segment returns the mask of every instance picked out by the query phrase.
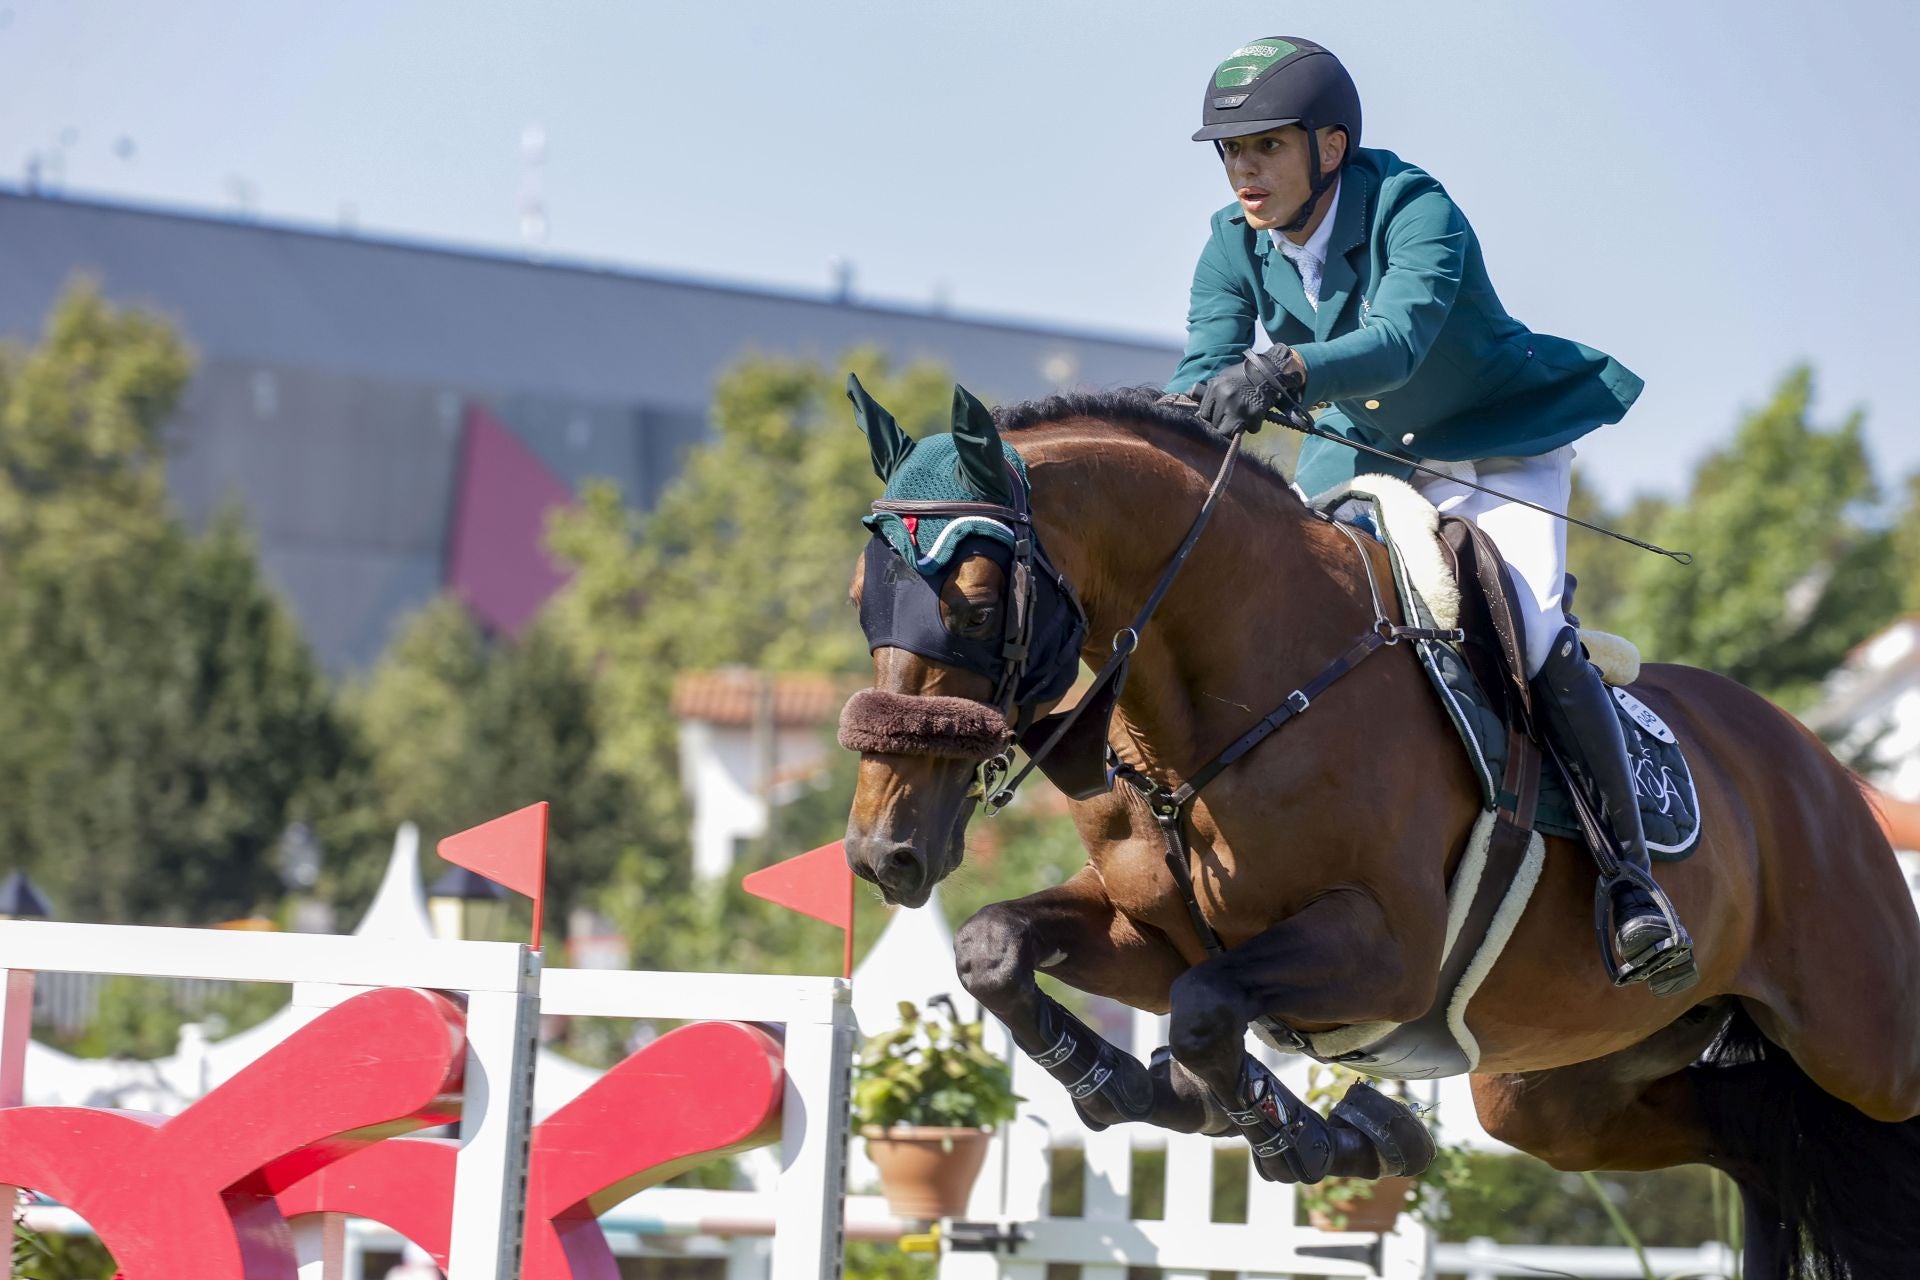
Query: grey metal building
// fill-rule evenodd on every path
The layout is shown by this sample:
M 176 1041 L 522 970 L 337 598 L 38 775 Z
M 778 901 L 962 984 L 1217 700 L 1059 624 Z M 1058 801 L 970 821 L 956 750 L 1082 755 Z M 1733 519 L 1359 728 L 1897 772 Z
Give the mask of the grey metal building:
M 176 319 L 200 358 L 177 422 L 170 484 L 187 518 L 201 521 L 228 495 L 242 502 L 259 537 L 265 570 L 290 601 L 322 661 L 335 672 L 372 662 L 400 616 L 430 599 L 446 584 L 463 430 L 476 404 L 511 433 L 528 456 L 565 486 L 608 476 L 636 502 L 649 503 L 675 471 L 682 451 L 706 433 L 706 408 L 716 375 L 747 351 L 824 358 L 870 343 L 899 359 L 934 357 L 989 397 L 1022 399 L 1062 387 L 1161 382 L 1179 356 L 1175 344 L 730 286 L 652 274 L 12 191 L 0 187 L 0 336 L 33 337 L 61 292 L 76 276 L 92 276 L 111 300 L 148 306 Z

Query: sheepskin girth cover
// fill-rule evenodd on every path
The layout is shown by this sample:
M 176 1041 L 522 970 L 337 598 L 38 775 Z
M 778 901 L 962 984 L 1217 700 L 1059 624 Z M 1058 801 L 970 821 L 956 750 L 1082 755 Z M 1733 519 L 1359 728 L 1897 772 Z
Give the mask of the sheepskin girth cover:
M 979 762 L 1007 749 L 1013 734 L 1003 715 L 984 703 L 958 697 L 905 695 L 867 688 L 854 694 L 845 705 L 839 725 L 839 743 L 846 749 L 862 753 L 912 755 Z

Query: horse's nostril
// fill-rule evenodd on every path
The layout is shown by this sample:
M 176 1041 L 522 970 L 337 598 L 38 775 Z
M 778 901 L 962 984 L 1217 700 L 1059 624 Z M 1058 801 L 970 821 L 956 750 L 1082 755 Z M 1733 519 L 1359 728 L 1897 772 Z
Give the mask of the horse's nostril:
M 897 874 L 902 873 L 917 872 L 919 864 L 916 854 L 909 846 L 894 849 L 887 857 L 888 870 Z

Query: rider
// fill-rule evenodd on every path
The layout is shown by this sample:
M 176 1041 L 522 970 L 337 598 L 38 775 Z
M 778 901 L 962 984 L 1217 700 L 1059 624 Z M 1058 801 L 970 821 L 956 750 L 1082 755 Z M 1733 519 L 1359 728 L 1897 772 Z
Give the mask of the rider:
M 1196 401 L 1199 413 L 1221 432 L 1252 426 L 1283 400 L 1317 407 L 1319 427 L 1564 513 L 1569 502 L 1574 440 L 1623 416 L 1641 390 L 1642 381 L 1609 355 L 1578 343 L 1532 332 L 1505 312 L 1490 282 L 1476 236 L 1464 215 L 1437 180 L 1386 150 L 1361 149 L 1361 105 L 1352 79 L 1334 54 L 1305 38 L 1269 36 L 1237 48 L 1208 78 L 1197 140 L 1213 143 L 1237 200 L 1215 214 L 1192 283 L 1186 352 L 1166 391 Z M 1441 511 L 1472 520 L 1492 539 L 1512 569 L 1514 606 L 1526 629 L 1526 661 L 1549 735 L 1604 818 L 1622 864 L 1651 873 L 1626 745 L 1611 699 L 1562 608 L 1566 577 L 1565 524 L 1554 516 L 1310 436 L 1303 444 L 1296 481 L 1307 494 L 1320 493 L 1364 470 L 1407 478 Z M 1683 978 L 1691 959 L 1646 885 L 1618 877 L 1610 885 L 1622 981 Z M 1256 320 L 1273 344 L 1254 353 Z

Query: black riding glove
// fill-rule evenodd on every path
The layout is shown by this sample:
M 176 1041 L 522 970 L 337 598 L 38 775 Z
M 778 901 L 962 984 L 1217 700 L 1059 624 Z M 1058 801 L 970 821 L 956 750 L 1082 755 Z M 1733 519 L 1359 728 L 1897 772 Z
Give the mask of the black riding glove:
M 1305 366 L 1291 348 L 1277 344 L 1264 353 L 1248 353 L 1240 365 L 1226 369 L 1195 389 L 1199 396 L 1198 414 L 1217 432 L 1228 436 L 1239 430 L 1258 430 L 1268 410 L 1282 403 L 1296 401 L 1305 381 Z

